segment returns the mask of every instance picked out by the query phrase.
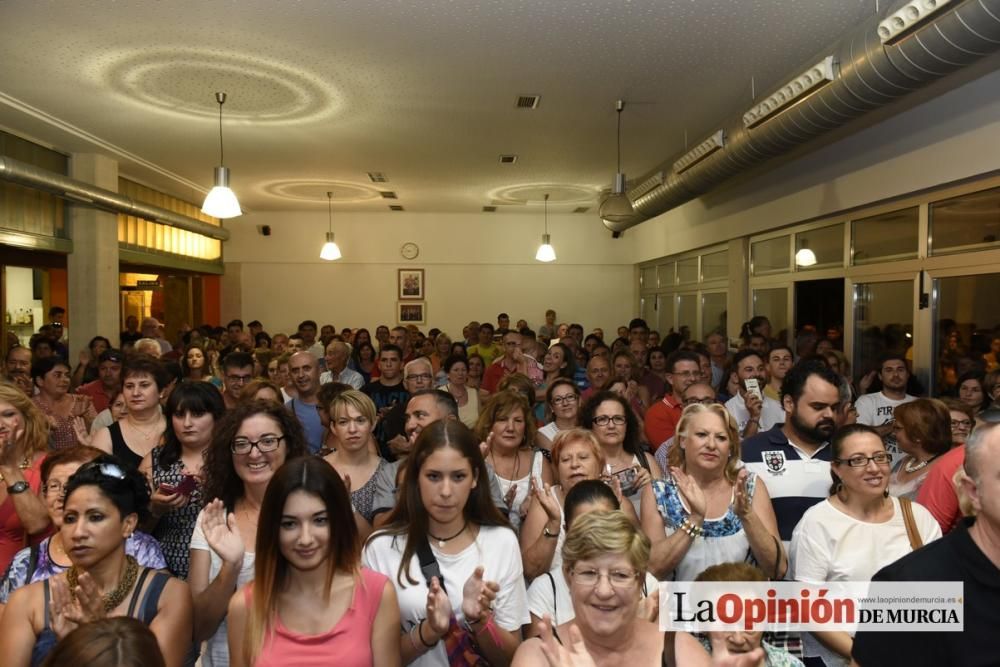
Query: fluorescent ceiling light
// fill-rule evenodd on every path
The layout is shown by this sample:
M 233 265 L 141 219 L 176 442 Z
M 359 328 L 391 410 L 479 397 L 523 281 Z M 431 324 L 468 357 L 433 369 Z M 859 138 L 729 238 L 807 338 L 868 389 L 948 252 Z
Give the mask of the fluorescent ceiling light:
M 744 127 L 750 128 L 766 120 L 773 115 L 805 97 L 816 89 L 834 80 L 836 76 L 833 56 L 828 56 L 782 86 L 763 101 L 750 109 L 743 116 Z
M 952 0 L 915 0 L 908 3 L 879 23 L 877 30 L 880 39 L 883 44 L 891 44 L 897 41 L 913 30 L 930 17 L 937 13 L 950 4 Z
M 718 150 L 724 147 L 724 130 L 718 130 L 700 144 L 673 163 L 673 167 L 676 173 L 680 173 L 688 169 Z

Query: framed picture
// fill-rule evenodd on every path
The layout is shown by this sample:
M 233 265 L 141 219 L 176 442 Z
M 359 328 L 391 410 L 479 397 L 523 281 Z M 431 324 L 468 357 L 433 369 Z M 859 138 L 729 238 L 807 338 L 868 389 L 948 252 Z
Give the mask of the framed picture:
M 417 325 L 422 325 L 426 324 L 426 304 L 423 302 L 397 302 L 397 320 L 399 324 L 404 325 L 412 324 Z
M 425 281 L 423 269 L 398 269 L 398 298 L 401 300 L 423 300 L 425 297 Z

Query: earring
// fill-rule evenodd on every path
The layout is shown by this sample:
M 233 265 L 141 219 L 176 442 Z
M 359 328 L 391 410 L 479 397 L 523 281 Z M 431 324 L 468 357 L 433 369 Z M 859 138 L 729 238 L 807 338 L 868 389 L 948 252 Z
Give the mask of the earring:
M 883 493 L 884 498 L 888 498 L 890 494 L 888 488 L 886 488 Z

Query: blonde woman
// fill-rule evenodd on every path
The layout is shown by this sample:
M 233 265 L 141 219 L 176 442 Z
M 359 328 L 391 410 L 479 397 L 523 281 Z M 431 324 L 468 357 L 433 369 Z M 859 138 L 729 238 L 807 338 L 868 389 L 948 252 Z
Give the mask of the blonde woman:
M 227 614 L 230 667 L 296 665 L 328 665 L 335 655 L 336 664 L 343 667 L 400 666 L 400 653 L 398 647 L 399 612 L 394 586 L 385 575 L 360 566 L 360 539 L 352 519 L 348 492 L 338 473 L 320 458 L 304 457 L 287 462 L 273 477 L 264 496 L 256 539 L 255 580 L 232 595 Z

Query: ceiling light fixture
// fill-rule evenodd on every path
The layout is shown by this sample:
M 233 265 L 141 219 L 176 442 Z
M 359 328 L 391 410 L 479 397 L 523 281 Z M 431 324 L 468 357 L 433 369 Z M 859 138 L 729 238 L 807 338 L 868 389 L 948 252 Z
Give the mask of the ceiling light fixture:
M 547 204 L 550 196 L 547 192 L 544 196 L 544 231 L 542 239 L 542 243 L 539 247 L 536 253 L 535 260 L 542 262 L 553 262 L 556 258 L 555 252 L 550 242 L 550 236 L 547 230 Z
M 229 169 L 224 166 L 224 157 L 222 127 L 222 108 L 227 96 L 225 92 L 216 92 L 215 96 L 219 106 L 220 165 L 214 169 L 214 186 L 205 198 L 201 211 L 207 215 L 222 219 L 231 218 L 242 215 L 242 211 L 235 195 L 229 187 Z
M 326 241 L 321 250 L 320 258 L 327 261 L 334 261 L 342 258 L 342 254 L 338 246 L 335 241 L 332 229 L 332 192 L 328 191 L 326 194 L 328 199 L 328 231 L 326 234 Z
M 807 96 L 814 90 L 827 84 L 837 77 L 834 56 L 828 56 L 801 74 L 786 83 L 760 103 L 754 106 L 743 115 L 743 122 L 745 127 L 750 128 L 755 126 Z
M 624 101 L 619 99 L 616 103 L 617 121 L 617 170 L 611 194 L 603 201 L 600 207 L 600 217 L 607 222 L 614 223 L 625 221 L 634 216 L 634 210 L 631 201 L 625 193 L 626 178 L 621 166 L 621 115 L 624 108 Z
M 913 30 L 929 18 L 951 3 L 951 0 L 915 0 L 908 3 L 879 23 L 877 30 L 880 39 L 883 44 L 890 44 L 894 43 Z
M 674 171 L 679 174 L 690 168 L 716 151 L 724 148 L 725 137 L 724 130 L 718 130 L 707 139 L 702 142 L 673 163 Z

